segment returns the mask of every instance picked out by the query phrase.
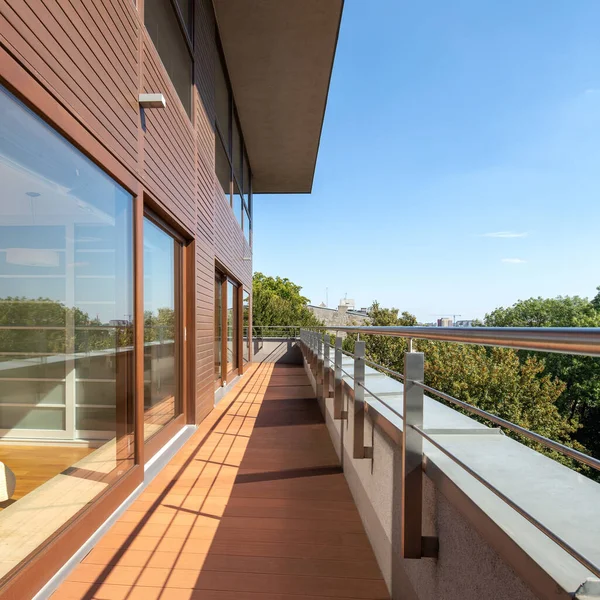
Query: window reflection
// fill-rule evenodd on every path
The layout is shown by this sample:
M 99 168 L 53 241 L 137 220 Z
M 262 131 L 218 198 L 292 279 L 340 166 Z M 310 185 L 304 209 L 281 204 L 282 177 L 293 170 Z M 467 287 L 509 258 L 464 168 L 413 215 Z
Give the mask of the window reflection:
M 144 438 L 148 439 L 181 413 L 180 388 L 180 369 L 179 328 L 178 324 L 180 317 L 179 303 L 178 264 L 180 260 L 181 244 L 147 218 L 144 221 L 144 353 L 145 365 L 144 388 Z
M 27 545 L 4 539 L 0 552 L 0 576 L 6 573 L 133 465 L 133 404 L 132 387 L 133 332 L 132 197 L 83 155 L 0 86 L 0 328 L 0 459 L 9 469 L 28 470 L 29 476 L 16 478 L 16 486 L 8 501 L 0 503 L 0 522 L 21 522 L 20 538 L 29 540 Z M 41 496 L 60 498 L 68 508 L 57 514 L 52 503 L 40 501 Z M 27 441 L 26 445 L 7 445 L 7 441 Z M 63 447 L 51 446 L 48 442 L 62 442 Z
M 228 337 L 227 346 L 227 372 L 229 373 L 238 367 L 237 354 L 238 326 L 237 296 L 238 286 L 228 280 L 227 285 L 227 333 Z
M 215 171 L 226 200 L 229 204 L 231 194 L 230 190 L 231 184 L 231 168 L 227 157 L 219 136 L 215 134 Z

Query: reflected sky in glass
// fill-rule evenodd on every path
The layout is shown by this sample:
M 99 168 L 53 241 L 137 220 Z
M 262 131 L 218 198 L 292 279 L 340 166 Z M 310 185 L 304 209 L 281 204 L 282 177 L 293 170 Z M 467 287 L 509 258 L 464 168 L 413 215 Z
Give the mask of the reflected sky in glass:
M 132 197 L 101 170 L 0 86 L 0 180 L 3 186 L 0 201 L 0 300 L 16 299 L 61 304 L 69 308 L 78 309 L 83 317 L 100 324 L 108 324 L 112 321 L 131 321 L 133 312 L 132 267 Z M 33 309 L 30 302 L 27 307 L 28 321 L 44 320 L 42 308 L 37 309 L 39 319 L 32 313 Z M 25 316 L 17 312 L 10 318 L 18 320 Z

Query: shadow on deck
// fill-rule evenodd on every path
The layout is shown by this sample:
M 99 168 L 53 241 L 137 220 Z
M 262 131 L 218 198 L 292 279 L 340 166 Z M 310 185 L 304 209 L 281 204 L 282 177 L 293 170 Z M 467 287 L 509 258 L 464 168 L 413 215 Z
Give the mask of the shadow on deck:
M 75 599 L 130 600 L 226 600 L 268 600 L 336 598 L 384 599 L 389 597 L 310 385 L 302 367 L 283 366 L 260 364 L 231 391 L 181 450 L 53 595 L 53 600 Z

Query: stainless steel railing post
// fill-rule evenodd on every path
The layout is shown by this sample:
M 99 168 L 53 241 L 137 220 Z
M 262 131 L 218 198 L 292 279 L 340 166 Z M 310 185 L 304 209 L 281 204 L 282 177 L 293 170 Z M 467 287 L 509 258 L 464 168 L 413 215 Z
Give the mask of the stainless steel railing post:
M 323 398 L 324 400 L 330 397 L 331 364 L 330 361 L 330 344 L 327 340 L 327 333 L 324 334 L 323 359 Z
M 355 459 L 372 458 L 372 447 L 365 447 L 365 403 L 364 399 L 365 393 L 364 387 L 365 381 L 365 341 L 355 341 L 354 366 L 354 411 L 353 420 L 354 424 L 353 447 L 353 456 Z
M 336 337 L 335 343 L 334 364 L 334 407 L 333 409 L 334 419 L 343 419 L 343 391 L 342 368 L 342 357 L 343 359 L 342 347 L 343 339 L 340 337 Z
M 316 377 L 317 398 L 322 400 L 323 396 L 324 365 L 323 356 L 323 338 L 321 332 L 317 334 L 317 344 Z
M 423 425 L 423 416 L 424 398 L 423 389 L 415 384 L 424 382 L 424 353 L 408 351 L 404 356 L 404 378 L 403 409 L 404 421 L 402 435 L 402 473 L 401 528 L 402 533 L 401 550 L 403 558 L 412 558 L 417 559 L 426 556 L 437 556 L 437 539 L 422 537 L 423 437 L 416 428 L 422 429 Z

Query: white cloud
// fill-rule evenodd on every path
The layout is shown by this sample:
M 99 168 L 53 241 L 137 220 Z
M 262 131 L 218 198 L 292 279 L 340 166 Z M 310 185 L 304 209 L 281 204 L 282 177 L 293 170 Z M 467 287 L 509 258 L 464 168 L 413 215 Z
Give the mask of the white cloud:
M 482 234 L 481 233 L 481 237 L 500 238 L 522 238 L 527 237 L 528 233 L 526 232 L 502 231 L 497 232 L 493 232 Z
M 521 264 L 526 263 L 526 260 L 525 260 L 518 258 L 503 258 L 500 262 L 511 264 Z

